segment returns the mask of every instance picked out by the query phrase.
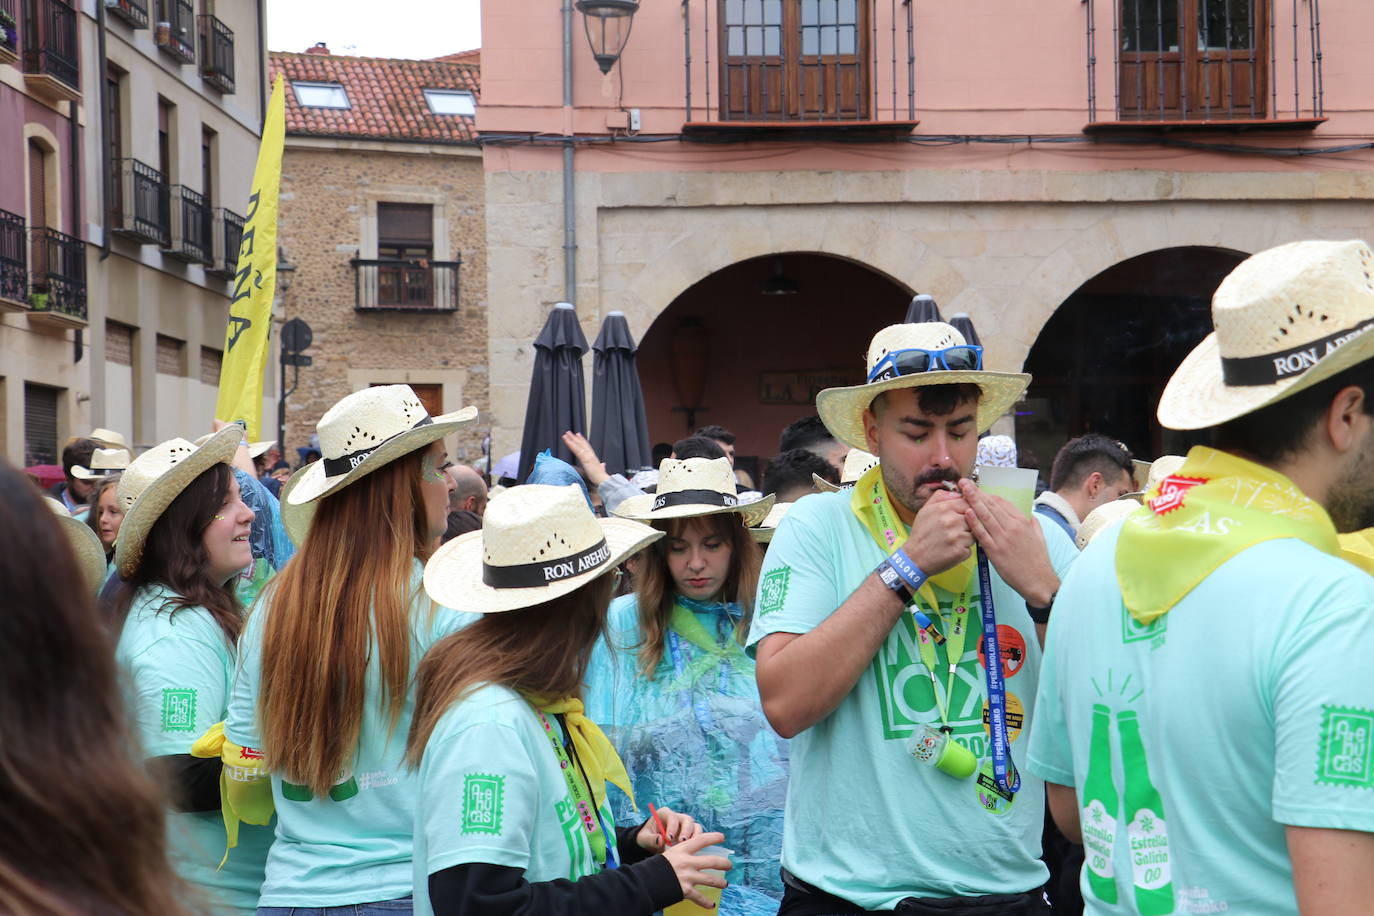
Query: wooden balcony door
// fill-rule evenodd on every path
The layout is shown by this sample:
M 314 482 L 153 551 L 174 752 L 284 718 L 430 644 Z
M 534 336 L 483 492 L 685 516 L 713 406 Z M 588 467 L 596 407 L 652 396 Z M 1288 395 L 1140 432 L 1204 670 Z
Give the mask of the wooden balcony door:
M 1120 116 L 1123 120 L 1228 120 L 1261 119 L 1267 116 L 1268 80 L 1268 37 L 1267 4 L 1261 0 L 1119 0 L 1120 50 L 1119 60 Z
M 869 117 L 868 33 L 871 29 L 871 0 L 719 0 L 721 72 L 721 120 L 786 121 L 864 120 Z

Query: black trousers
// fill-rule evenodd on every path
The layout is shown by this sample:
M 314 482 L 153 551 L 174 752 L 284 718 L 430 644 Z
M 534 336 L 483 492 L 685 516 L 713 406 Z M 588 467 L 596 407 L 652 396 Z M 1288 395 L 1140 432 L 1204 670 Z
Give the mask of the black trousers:
M 1021 894 L 987 896 L 963 898 L 908 898 L 900 902 L 895 910 L 869 911 L 841 898 L 829 894 L 783 871 L 784 895 L 777 916 L 858 916 L 869 913 L 893 913 L 899 916 L 1042 916 L 1051 912 L 1039 889 Z

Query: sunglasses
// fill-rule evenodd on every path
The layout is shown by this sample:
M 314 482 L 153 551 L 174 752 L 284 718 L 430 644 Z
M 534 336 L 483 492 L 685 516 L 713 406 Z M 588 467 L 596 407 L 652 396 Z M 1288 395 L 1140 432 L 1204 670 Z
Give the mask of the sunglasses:
M 938 350 L 931 350 L 911 348 L 892 351 L 881 357 L 868 374 L 868 383 L 936 370 L 978 370 L 982 368 L 982 346 L 962 345 Z

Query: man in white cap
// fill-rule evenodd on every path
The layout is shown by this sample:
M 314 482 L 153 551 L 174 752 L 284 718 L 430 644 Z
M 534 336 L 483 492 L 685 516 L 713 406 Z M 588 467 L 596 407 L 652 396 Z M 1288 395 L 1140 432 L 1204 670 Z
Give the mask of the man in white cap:
M 1032 914 L 1048 912 L 1041 891 L 1048 874 L 1039 857 L 1044 798 L 1042 784 L 1018 769 L 1021 731 L 1029 724 L 1041 653 L 1032 614 L 1047 616 L 1060 578 L 1077 553 L 1065 543 L 1052 559 L 1039 525 L 1005 500 L 979 491 L 971 481 L 979 435 L 1022 397 L 1030 376 L 982 370 L 982 352 L 947 324 L 929 322 L 885 327 L 870 344 L 865 385 L 822 391 L 817 412 L 836 439 L 879 458 L 851 487 L 798 500 L 778 527 L 764 562 L 749 640 L 765 715 L 780 734 L 793 738 L 782 857 L 785 889 L 779 916 L 814 916 L 871 912 Z
M 1146 490 L 1144 505 L 1089 543 L 1057 598 L 1029 749 L 1028 768 L 1047 782 L 1051 811 L 1067 836 L 1083 835 L 1086 857 L 1080 885 L 1088 913 L 1350 914 L 1371 912 L 1368 878 L 1374 870 L 1374 632 L 1374 579 L 1340 557 L 1337 535 L 1374 524 L 1374 255 L 1363 241 L 1291 243 L 1247 258 L 1220 284 L 1211 303 L 1215 330 L 1183 361 L 1164 391 L 1157 415 L 1167 429 L 1210 429 L 1216 448 L 1193 447 L 1181 466 Z

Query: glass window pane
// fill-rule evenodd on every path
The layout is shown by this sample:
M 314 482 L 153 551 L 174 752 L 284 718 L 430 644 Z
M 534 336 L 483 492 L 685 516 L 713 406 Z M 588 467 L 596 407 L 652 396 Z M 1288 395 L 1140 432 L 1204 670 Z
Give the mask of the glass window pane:
M 729 25 L 739 25 L 743 20 L 743 12 L 744 0 L 727 0 L 726 5 L 726 23 Z
M 762 24 L 762 0 L 745 0 L 745 15 L 744 22 L 749 25 Z
M 738 26 L 732 26 L 727 28 L 727 53 L 731 56 L 742 56 L 744 52 L 744 44 L 743 29 Z
M 765 27 L 764 34 L 764 54 L 771 57 L 777 57 L 781 55 L 781 29 L 775 26 Z
M 832 26 L 827 26 L 821 28 L 821 55 L 833 55 L 836 53 L 837 43 L 836 28 Z
M 819 40 L 816 27 L 807 27 L 802 30 L 802 52 L 804 55 L 813 56 L 819 53 Z
M 762 54 L 762 29 L 751 27 L 746 29 L 746 56 L 758 56 Z
M 1198 0 L 1198 48 L 1216 50 L 1233 49 L 1249 49 L 1253 40 L 1251 33 L 1252 0 Z
M 856 42 L 856 35 L 857 31 L 854 26 L 845 25 L 839 27 L 839 32 L 838 53 L 844 55 L 853 55 L 857 53 Z
M 836 22 L 838 0 L 820 0 L 820 22 L 824 25 L 830 25 Z
M 844 23 L 857 24 L 857 4 L 856 0 L 840 0 L 839 13 L 839 22 Z
M 801 19 L 803 26 L 815 25 L 819 20 L 819 6 L 820 0 L 803 0 L 801 11 Z
M 1136 52 L 1179 51 L 1179 5 L 1182 0 L 1121 0 L 1122 6 L 1122 50 Z
M 782 21 L 782 0 L 765 0 L 764 17 L 765 23 L 771 25 L 780 25 Z

